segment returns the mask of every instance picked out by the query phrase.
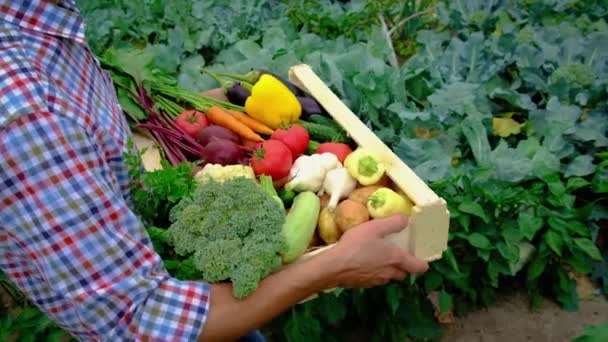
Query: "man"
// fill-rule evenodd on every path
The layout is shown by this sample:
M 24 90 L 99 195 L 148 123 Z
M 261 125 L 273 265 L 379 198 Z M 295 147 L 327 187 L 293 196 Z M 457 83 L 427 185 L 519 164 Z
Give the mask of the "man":
M 373 221 L 349 231 L 334 248 L 307 261 L 293 265 L 265 279 L 251 296 L 241 301 L 232 298 L 230 284 L 210 284 L 203 281 L 181 281 L 169 276 L 160 258 L 154 251 L 144 228 L 129 206 L 128 175 L 123 155 L 130 133 L 116 98 L 111 80 L 97 64 L 85 41 L 84 26 L 73 1 L 0 1 L 0 266 L 29 298 L 67 331 L 82 340 L 127 341 L 135 340 L 180 341 L 217 341 L 234 340 L 261 326 L 311 294 L 332 287 L 368 287 L 383 284 L 393 279 L 401 280 L 409 273 L 425 272 L 429 265 L 403 252 L 382 238 L 386 234 L 404 229 L 406 222 L 402 217 Z

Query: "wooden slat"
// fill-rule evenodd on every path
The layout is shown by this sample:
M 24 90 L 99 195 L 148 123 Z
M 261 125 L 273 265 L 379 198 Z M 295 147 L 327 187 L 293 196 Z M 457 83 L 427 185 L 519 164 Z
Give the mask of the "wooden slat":
M 380 156 L 388 166 L 386 173 L 404 192 L 415 204 L 422 205 L 434 203 L 439 200 L 438 196 L 432 191 L 425 182 L 421 179 L 393 152 L 335 95 L 331 90 L 313 71 L 307 64 L 295 65 L 289 69 L 289 77 L 292 82 L 307 92 L 320 103 L 359 146 L 363 146 L 372 150 Z
M 158 170 L 163 169 L 160 162 L 161 158 L 160 150 L 156 143 L 151 138 L 141 134 L 137 133 L 133 133 L 132 136 L 135 145 L 137 149 L 141 151 L 142 149 L 147 148 L 146 152 L 142 156 L 142 160 L 145 170 L 150 171 Z

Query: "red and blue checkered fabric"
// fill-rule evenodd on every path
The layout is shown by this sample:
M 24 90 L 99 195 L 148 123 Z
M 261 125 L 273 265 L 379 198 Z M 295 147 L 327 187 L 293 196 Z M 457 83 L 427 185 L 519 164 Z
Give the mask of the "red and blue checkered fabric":
M 181 281 L 170 277 L 153 248 L 145 229 L 131 209 L 128 188 L 128 174 L 123 155 L 130 132 L 117 101 L 111 80 L 99 66 L 85 42 L 83 22 L 72 1 L 12 1 L 0 0 L 0 267 L 32 301 L 70 333 L 81 340 L 126 341 L 195 341 L 208 317 L 209 303 L 209 284 L 202 282 Z

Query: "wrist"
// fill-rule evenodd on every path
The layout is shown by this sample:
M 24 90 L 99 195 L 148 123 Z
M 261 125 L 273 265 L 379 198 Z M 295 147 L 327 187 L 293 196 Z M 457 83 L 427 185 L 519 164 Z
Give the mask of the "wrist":
M 316 269 L 320 271 L 321 279 L 318 281 L 321 287 L 320 291 L 337 287 L 339 287 L 341 283 L 341 278 L 347 268 L 344 258 L 340 257 L 341 254 L 337 245 L 323 251 L 313 258 L 311 261 L 316 262 Z

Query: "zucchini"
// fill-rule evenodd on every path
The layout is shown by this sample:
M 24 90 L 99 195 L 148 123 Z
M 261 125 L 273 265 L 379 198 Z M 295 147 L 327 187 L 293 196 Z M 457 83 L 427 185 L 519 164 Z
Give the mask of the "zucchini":
M 297 193 L 295 191 L 291 190 L 287 190 L 283 188 L 282 188 L 278 191 L 278 195 L 284 204 L 285 208 L 290 208 Z
M 319 114 L 312 114 L 308 117 L 307 121 L 330 127 L 332 127 L 339 130 L 343 130 L 342 129 L 338 124 L 336 121 L 329 117 Z
M 316 228 L 320 212 L 320 198 L 314 192 L 308 191 L 304 191 L 295 196 L 292 205 L 282 229 L 282 233 L 286 241 L 288 247 L 282 254 L 283 263 L 291 263 L 305 253 L 314 235 Z
M 301 120 L 298 122 L 307 130 L 312 140 L 315 140 L 321 142 L 331 142 L 350 143 L 351 141 L 344 130 L 333 127 L 315 123 Z
M 305 153 L 309 155 L 310 155 L 314 154 L 317 149 L 320 145 L 320 143 L 316 141 L 310 139 L 309 144 Z

